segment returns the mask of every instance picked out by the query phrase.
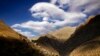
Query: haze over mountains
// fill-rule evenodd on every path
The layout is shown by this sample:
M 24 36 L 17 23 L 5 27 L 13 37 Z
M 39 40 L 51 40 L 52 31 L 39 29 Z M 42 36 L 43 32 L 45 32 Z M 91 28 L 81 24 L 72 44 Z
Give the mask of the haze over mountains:
M 0 22 L 0 56 L 10 56 L 8 55 L 13 56 L 100 56 L 100 24 L 99 26 L 100 22 L 100 15 L 96 15 L 98 16 L 93 17 L 90 19 L 84 24 L 77 27 L 65 27 L 56 31 L 37 37 L 37 39 L 31 39 L 31 41 L 24 36 L 16 32 L 9 27 L 1 21 Z

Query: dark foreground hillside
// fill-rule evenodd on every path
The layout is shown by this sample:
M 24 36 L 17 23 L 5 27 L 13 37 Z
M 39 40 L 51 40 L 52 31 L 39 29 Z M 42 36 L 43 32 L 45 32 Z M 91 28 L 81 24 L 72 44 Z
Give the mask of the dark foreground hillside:
M 26 37 L 21 35 L 22 34 L 19 34 L 11 29 L 11 28 L 6 25 L 1 21 L 0 22 L 0 56 L 43 56 L 43 55 L 39 53 L 39 51 L 35 49 L 31 43 Z

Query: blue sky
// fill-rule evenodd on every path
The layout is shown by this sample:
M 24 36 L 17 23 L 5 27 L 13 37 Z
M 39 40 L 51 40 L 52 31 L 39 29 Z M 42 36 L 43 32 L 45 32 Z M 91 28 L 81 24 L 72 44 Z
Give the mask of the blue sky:
M 28 37 L 38 36 L 44 34 L 48 33 L 49 32 L 54 31 L 63 27 L 69 26 L 71 27 L 75 27 L 86 21 L 89 16 L 96 16 L 94 15 L 100 14 L 100 0 L 0 0 L 0 20 L 2 20 L 7 24 L 13 28 L 11 29 L 13 29 L 18 32 Z
M 2 20 L 6 23 L 11 26 L 12 25 L 16 23 L 19 23 L 24 22 L 28 20 L 36 20 L 32 18 L 34 17 L 32 17 L 30 12 L 29 9 L 31 6 L 38 2 L 46 2 L 50 0 L 0 0 L 0 20 Z

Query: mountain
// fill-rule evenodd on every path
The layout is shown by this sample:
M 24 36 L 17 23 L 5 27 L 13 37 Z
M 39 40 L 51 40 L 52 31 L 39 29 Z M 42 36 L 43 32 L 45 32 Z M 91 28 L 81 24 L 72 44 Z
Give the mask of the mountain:
M 71 52 L 70 50 L 70 56 L 100 56 L 100 15 L 99 15 L 95 16 L 95 17 L 90 19 L 86 24 L 80 27 L 76 30 L 74 35 L 69 39 L 70 41 L 73 37 L 73 41 L 70 42 L 72 43 L 70 44 L 68 44 L 68 39 L 66 42 L 66 46 L 65 44 L 66 48 L 68 45 L 71 46 L 69 45 L 73 46 L 74 47 L 70 48 Z M 74 44 L 72 44 L 73 43 L 74 41 Z M 69 49 L 65 49 L 67 50 Z
M 54 56 L 58 55 L 59 56 L 59 52 L 57 52 L 62 50 L 62 46 L 63 46 L 63 44 L 67 38 L 68 39 L 72 33 L 73 34 L 76 28 L 76 27 L 64 27 L 64 28 L 60 29 L 53 32 L 50 32 L 51 33 L 46 34 L 36 38 L 36 39 L 32 39 L 32 42 L 35 43 L 37 46 L 40 46 L 40 48 L 42 48 L 47 51 L 46 52 L 48 52 L 48 55 L 51 55 L 51 56 L 54 55 Z M 42 49 L 39 50 L 45 53 L 45 51 L 42 51 Z M 51 55 L 52 54 L 52 55 Z
M 6 25 L 4 22 L 0 21 L 0 56 L 45 56 L 39 52 L 33 45 L 30 40 L 26 39 L 28 38 L 16 32 Z
M 45 49 L 47 51 L 42 51 L 45 52 L 49 52 L 51 55 L 51 53 L 55 54 L 55 53 L 57 54 L 53 56 L 59 55 L 57 56 L 100 56 L 99 51 L 100 53 L 100 24 L 99 26 L 100 22 L 100 15 L 97 15 L 97 16 L 89 18 L 86 22 L 86 23 L 81 25 L 77 27 L 66 27 L 61 29 L 54 32 L 49 33 L 39 37 L 38 38 L 37 40 L 32 40 L 33 44 L 34 43 L 41 48 Z M 40 50 L 41 52 L 41 49 Z
M 86 21 L 87 22 L 77 27 L 65 27 L 63 28 L 49 33 L 41 36 L 36 37 L 38 38 L 33 38 L 31 41 L 24 36 L 16 32 L 11 28 L 4 23 L 5 22 L 0 21 L 0 56 L 100 56 L 100 24 L 99 26 L 100 22 L 100 15 L 96 15 L 98 16 L 92 17 Z
M 62 42 L 64 42 L 73 34 L 76 29 L 76 27 L 64 27 L 62 28 L 57 30 L 49 33 L 48 34 L 53 36 L 58 40 Z

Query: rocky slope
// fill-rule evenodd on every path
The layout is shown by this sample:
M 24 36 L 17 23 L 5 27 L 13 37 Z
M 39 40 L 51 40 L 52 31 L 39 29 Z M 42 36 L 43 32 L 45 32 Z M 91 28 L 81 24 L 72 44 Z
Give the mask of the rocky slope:
M 60 29 L 53 32 L 51 32 L 45 35 L 42 35 L 42 36 L 36 38 L 37 38 L 32 40 L 33 43 L 35 43 L 38 46 L 40 47 L 40 51 L 42 51 L 43 53 L 48 52 L 48 55 L 51 55 L 51 56 L 54 55 L 54 56 L 58 55 L 58 56 L 61 56 L 59 55 L 59 51 L 61 51 L 62 50 L 63 51 L 63 48 L 62 47 L 65 41 L 71 36 L 71 34 L 73 34 L 76 28 L 76 27 L 64 27 L 65 28 Z M 45 50 L 44 52 L 43 50 Z M 41 49 L 41 48 L 43 48 Z M 44 49 L 42 50 L 42 49 Z M 51 55 L 51 54 L 53 54 Z
M 43 56 L 45 55 L 40 54 L 38 50 L 36 49 L 35 48 L 31 42 L 24 36 L 16 32 L 9 27 L 4 23 L 1 21 L 0 22 L 0 56 Z
M 73 38 L 74 39 L 70 42 L 72 43 L 70 44 L 68 44 L 68 39 L 66 42 L 66 46 L 65 44 L 66 48 L 68 45 L 70 46 L 74 46 L 71 48 L 70 47 L 70 51 L 69 56 L 100 56 L 100 15 L 99 15 L 95 16 L 95 17 L 90 19 L 89 22 L 88 22 L 84 25 L 78 28 L 73 36 L 72 36 L 70 40 Z M 74 44 L 72 44 L 73 43 L 74 41 Z M 67 50 L 69 49 L 65 49 Z
M 100 37 L 100 24 L 99 26 L 100 22 L 100 15 L 98 15 L 88 20 L 85 24 L 81 25 L 76 28 L 70 27 L 66 27 L 62 29 L 58 30 L 54 32 L 49 33 L 46 35 L 40 36 L 37 40 L 33 40 L 33 43 L 37 43 L 36 44 L 44 49 L 48 50 L 51 54 L 52 52 L 57 54 L 59 56 L 83 56 L 83 54 L 86 56 L 94 56 L 92 55 L 97 56 L 99 55 L 100 56 L 99 51 L 100 53 L 100 47 L 99 49 L 100 45 L 99 41 Z M 84 52 L 80 50 L 85 50 Z M 93 45 L 97 44 L 96 45 L 96 46 Z M 85 48 L 88 47 L 88 49 Z M 84 48 L 86 49 L 83 49 Z

